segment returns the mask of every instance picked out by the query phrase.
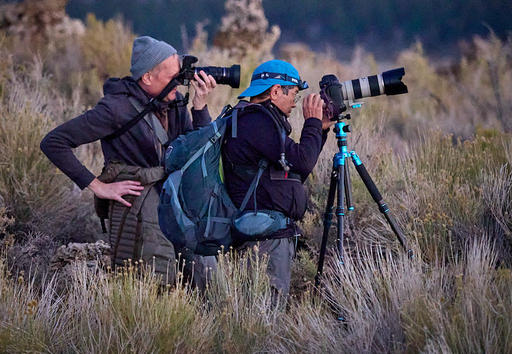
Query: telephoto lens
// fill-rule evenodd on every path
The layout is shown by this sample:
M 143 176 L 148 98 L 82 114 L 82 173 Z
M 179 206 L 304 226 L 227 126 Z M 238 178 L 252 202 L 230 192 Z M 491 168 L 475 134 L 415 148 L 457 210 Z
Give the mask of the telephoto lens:
M 199 73 L 202 69 L 207 75 L 211 75 L 216 81 L 219 84 L 229 85 L 233 88 L 239 88 L 240 82 L 240 65 L 233 65 L 230 67 L 217 67 L 213 66 L 201 67 L 195 67 L 195 73 Z
M 402 78 L 405 74 L 404 67 L 400 68 L 394 69 L 376 75 L 345 81 L 341 84 L 342 88 L 342 93 L 344 101 L 353 101 L 361 98 L 377 96 L 382 94 L 391 95 L 403 94 L 408 92 L 407 86 L 402 82 Z

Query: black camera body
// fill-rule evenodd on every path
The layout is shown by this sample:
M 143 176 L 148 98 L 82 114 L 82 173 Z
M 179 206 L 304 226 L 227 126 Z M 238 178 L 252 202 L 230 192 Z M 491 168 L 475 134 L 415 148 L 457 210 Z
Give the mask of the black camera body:
M 323 76 L 319 84 L 321 90 L 320 95 L 322 99 L 325 103 L 324 110 L 324 115 L 328 116 L 331 120 L 335 120 L 340 117 L 343 112 L 347 110 L 347 106 L 345 105 L 342 93 L 342 89 L 341 84 L 336 76 L 332 74 Z
M 203 71 L 208 75 L 211 75 L 215 79 L 218 84 L 228 85 L 234 88 L 239 88 L 240 82 L 240 65 L 233 65 L 230 67 L 217 67 L 213 66 L 201 67 L 195 67 L 192 65 L 198 61 L 196 57 L 189 55 L 185 55 L 182 60 L 182 66 L 177 79 L 182 85 L 188 85 L 194 78 L 194 74 Z

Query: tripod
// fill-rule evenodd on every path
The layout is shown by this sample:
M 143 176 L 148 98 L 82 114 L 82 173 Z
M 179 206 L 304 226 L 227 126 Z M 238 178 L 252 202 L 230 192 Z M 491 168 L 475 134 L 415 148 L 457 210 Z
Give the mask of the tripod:
M 345 207 L 345 198 L 348 210 L 353 210 L 350 176 L 348 165 L 348 160 L 351 159 L 359 175 L 373 199 L 396 235 L 401 245 L 407 253 L 409 257 L 413 257 L 413 252 L 408 246 L 403 232 L 391 214 L 387 205 L 384 201 L 380 193 L 359 157 L 355 151 L 348 151 L 347 144 L 347 135 L 350 131 L 350 126 L 341 120 L 346 119 L 350 119 L 350 114 L 338 116 L 334 129 L 336 136 L 339 152 L 334 155 L 333 164 L 326 207 L 324 215 L 323 233 L 317 271 L 315 278 L 315 285 L 318 289 L 322 275 L 329 232 L 334 214 L 334 198 L 336 197 L 337 236 L 336 243 L 338 256 L 342 265 L 344 261 L 343 246 Z

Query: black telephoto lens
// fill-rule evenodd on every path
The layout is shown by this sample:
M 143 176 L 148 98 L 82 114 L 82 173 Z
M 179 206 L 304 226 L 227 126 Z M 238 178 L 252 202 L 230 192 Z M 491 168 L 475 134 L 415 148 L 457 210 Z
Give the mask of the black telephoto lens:
M 231 86 L 233 88 L 239 88 L 240 82 L 240 65 L 232 65 L 230 68 L 226 67 L 217 67 L 213 66 L 201 67 L 196 67 L 194 72 L 199 73 L 202 69 L 207 75 L 211 75 L 215 79 L 218 84 L 222 84 Z

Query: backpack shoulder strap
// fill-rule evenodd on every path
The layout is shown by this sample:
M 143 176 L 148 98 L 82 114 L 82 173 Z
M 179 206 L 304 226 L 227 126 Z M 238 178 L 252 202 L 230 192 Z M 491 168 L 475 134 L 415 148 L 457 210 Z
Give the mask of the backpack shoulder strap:
M 239 109 L 234 109 L 231 118 L 231 123 L 232 121 L 231 129 L 232 133 L 231 134 L 232 138 L 237 138 L 237 129 L 238 113 Z
M 271 118 L 278 132 L 280 140 L 280 159 L 278 162 L 286 173 L 288 173 L 290 169 L 290 165 L 286 159 L 285 148 L 286 137 L 287 135 L 285 129 L 281 124 L 275 114 L 265 107 L 260 104 L 249 103 L 245 101 L 240 101 L 246 103 L 241 106 L 240 111 L 242 113 L 254 111 L 259 111 L 263 113 Z M 237 119 L 239 115 L 236 111 L 238 104 L 235 108 L 235 114 L 232 118 L 232 137 L 236 138 Z M 233 128 L 234 130 L 234 136 L 233 133 Z
M 256 212 L 257 208 L 256 192 L 259 181 L 262 175 L 264 170 L 268 167 L 268 161 L 264 159 L 262 159 L 261 161 L 260 159 L 258 166 L 258 170 L 252 181 L 250 186 L 238 210 L 238 214 L 244 211 L 250 198 L 251 194 L 253 194 L 254 205 L 254 209 Z

